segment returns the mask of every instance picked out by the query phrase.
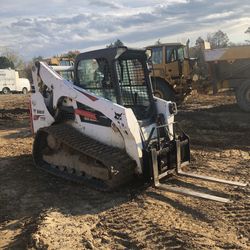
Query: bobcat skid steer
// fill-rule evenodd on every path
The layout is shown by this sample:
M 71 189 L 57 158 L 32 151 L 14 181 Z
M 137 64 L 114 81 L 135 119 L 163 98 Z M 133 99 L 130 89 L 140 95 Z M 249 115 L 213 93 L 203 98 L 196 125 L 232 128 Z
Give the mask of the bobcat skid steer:
M 74 81 L 70 82 L 64 79 L 44 62 L 36 62 L 32 70 L 33 82 L 32 86 L 31 109 L 32 128 L 35 135 L 33 150 L 33 157 L 36 166 L 58 176 L 78 182 L 82 182 L 95 188 L 103 190 L 111 190 L 130 181 L 138 175 L 143 177 L 146 182 L 152 182 L 156 188 L 160 188 L 172 192 L 187 194 L 193 196 L 224 202 L 230 201 L 225 198 L 202 193 L 191 190 L 159 183 L 161 179 L 173 174 L 192 177 L 234 185 L 244 186 L 245 184 L 183 172 L 182 167 L 190 162 L 189 138 L 174 121 L 174 117 L 177 113 L 176 104 L 172 102 L 163 100 L 153 96 L 145 51 L 120 47 L 118 48 L 108 48 L 79 54 L 76 58 L 74 69 Z

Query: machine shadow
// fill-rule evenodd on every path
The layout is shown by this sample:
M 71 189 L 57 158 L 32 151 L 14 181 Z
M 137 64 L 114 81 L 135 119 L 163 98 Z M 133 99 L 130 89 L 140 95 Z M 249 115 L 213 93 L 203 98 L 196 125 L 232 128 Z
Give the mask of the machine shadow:
M 201 212 L 201 211 L 186 205 L 178 201 L 172 199 L 164 195 L 155 192 L 149 191 L 151 192 L 147 192 L 147 195 L 152 198 L 166 203 L 170 205 L 177 210 L 186 214 L 190 215 L 195 219 L 197 219 L 207 223 L 211 223 L 213 220 L 207 216 L 207 214 Z
M 27 115 L 25 116 L 29 115 L 29 109 L 25 108 L 14 108 L 12 109 L 0 109 L 0 113 L 1 115 L 0 117 L 5 117 L 3 116 L 12 117 L 12 116 L 15 117 L 18 115 L 23 115 L 23 116 Z
M 25 249 L 31 240 L 31 235 L 36 229 L 39 223 L 39 219 L 47 210 L 54 210 L 67 215 L 74 215 L 96 214 L 128 201 L 134 197 L 129 188 L 122 188 L 116 192 L 108 193 L 94 190 L 87 187 L 64 180 L 58 177 L 55 177 L 34 167 L 32 155 L 19 155 L 21 156 L 0 158 L 0 195 L 1 199 L 0 208 L 0 223 L 3 225 L 0 229 L 0 235 L 5 230 L 15 230 L 20 229 L 21 233 L 15 237 L 11 243 L 4 249 Z
M 14 230 L 21 229 L 19 234 L 14 237 L 13 240 L 5 249 L 23 249 L 32 244 L 32 234 L 37 230 L 42 216 L 48 211 L 57 211 L 63 214 L 68 215 L 76 216 L 88 214 L 97 214 L 130 201 L 146 191 L 148 186 L 144 186 L 139 183 L 132 183 L 125 187 L 121 188 L 117 191 L 108 193 L 94 190 L 81 185 L 72 183 L 59 178 L 35 168 L 33 163 L 32 156 L 28 154 L 14 157 L 0 158 L 0 184 L 1 182 L 0 196 L 3 197 L 0 208 L 0 223 L 3 225 L 0 230 L 0 233 L 6 230 Z M 145 195 L 165 202 L 181 212 L 191 215 L 194 219 L 199 219 L 210 224 L 211 220 L 204 213 L 184 204 L 157 193 L 147 191 Z
M 17 131 L 13 132 L 10 132 L 6 135 L 2 137 L 6 139 L 11 139 L 24 138 L 31 137 L 32 135 L 30 128 L 24 127 L 20 127 L 22 128 L 16 128 Z M 7 130 L 6 128 L 6 131 L 9 131 L 9 129 Z M 2 130 L 0 129 L 0 131 L 4 131 Z
M 168 184 L 172 184 L 176 186 L 180 186 L 181 187 L 186 188 L 200 192 L 213 195 L 222 197 L 227 198 L 229 198 L 229 196 L 227 196 L 225 192 L 222 192 L 210 189 L 210 188 L 203 186 L 188 182 L 188 179 L 184 180 L 176 179 L 170 179 L 169 181 L 168 179 Z M 206 182 L 204 182 L 204 185 L 206 185 Z

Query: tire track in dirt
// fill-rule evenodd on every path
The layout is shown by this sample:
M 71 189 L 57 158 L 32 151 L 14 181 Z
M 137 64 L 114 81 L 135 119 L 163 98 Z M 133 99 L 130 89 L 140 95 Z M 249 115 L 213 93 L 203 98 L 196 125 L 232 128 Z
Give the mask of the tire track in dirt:
M 250 203 L 249 198 L 250 196 L 248 196 L 248 200 L 246 199 L 242 201 L 235 201 L 234 203 L 225 205 L 221 208 L 221 212 L 225 219 L 230 222 L 236 227 L 239 233 L 239 238 L 245 237 L 248 238 L 247 244 L 248 244 L 250 248 Z M 249 189 L 248 192 L 250 191 Z
M 249 183 L 250 167 L 250 152 L 243 150 L 234 149 L 228 150 L 217 149 L 210 150 L 209 148 L 205 150 L 202 148 L 196 148 L 191 151 L 192 162 L 189 166 L 189 169 L 197 171 L 201 174 L 212 175 L 215 177 L 236 181 L 244 182 Z
M 206 148 L 206 150 L 198 147 L 193 151 L 193 157 L 195 158 L 196 162 L 192 168 L 196 170 L 201 173 L 212 174 L 217 177 L 232 180 L 240 181 L 248 183 L 248 186 L 244 187 L 237 187 L 229 186 L 225 185 L 226 190 L 230 195 L 233 200 L 233 202 L 224 205 L 220 207 L 220 216 L 229 224 L 230 224 L 237 229 L 239 239 L 244 237 L 248 239 L 247 244 L 250 248 L 250 189 L 249 185 L 250 167 L 250 152 L 245 150 L 235 149 L 222 149 Z
M 104 243 L 104 249 L 106 244 L 110 245 L 111 240 L 113 242 L 112 249 L 140 249 L 144 248 L 149 249 L 189 249 L 188 246 L 180 234 L 180 230 L 166 231 L 158 224 L 153 222 L 151 218 L 149 218 L 144 211 L 133 204 L 129 203 L 117 208 L 112 209 L 100 217 L 100 221 L 97 225 L 93 233 L 95 236 L 100 238 L 102 243 Z M 100 235 L 99 233 L 104 231 L 104 228 L 108 234 L 104 235 Z
M 181 202 L 168 197 L 162 196 L 162 193 L 157 194 L 149 191 L 146 196 L 140 197 L 130 202 L 111 209 L 99 215 L 99 222 L 92 231 L 92 235 L 96 239 L 95 246 L 98 249 L 184 249 L 212 249 L 216 248 L 223 249 L 244 249 L 233 240 L 229 243 L 223 235 L 224 231 L 219 232 L 213 229 L 217 222 L 208 214 L 204 214 L 199 210 L 200 206 L 195 207 L 186 205 L 185 199 Z M 190 203 L 189 198 L 186 202 Z M 162 203 L 158 201 L 162 199 Z M 233 235 L 230 232 L 230 237 Z
M 191 138 L 191 142 L 193 146 L 192 155 L 193 163 L 189 168 L 201 174 L 206 174 L 221 178 L 249 183 L 250 169 L 250 155 L 249 132 L 250 116 L 238 109 L 233 100 L 229 97 L 231 104 L 225 104 L 223 97 L 211 96 L 209 100 L 216 99 L 215 103 L 209 107 L 203 106 L 207 103 L 203 101 L 209 98 L 206 95 L 202 98 L 197 96 L 197 100 L 191 102 L 191 108 L 183 106 L 184 110 L 180 112 L 179 120 Z M 250 200 L 250 192 L 249 187 L 243 188 L 228 186 L 223 187 L 218 187 L 230 195 L 234 202 L 219 207 L 218 220 L 221 218 L 224 222 L 237 230 L 239 241 L 243 238 L 248 239 L 246 248 L 249 249 L 250 245 Z M 217 106 L 220 98 L 222 105 Z M 211 104 L 211 101 L 206 104 Z

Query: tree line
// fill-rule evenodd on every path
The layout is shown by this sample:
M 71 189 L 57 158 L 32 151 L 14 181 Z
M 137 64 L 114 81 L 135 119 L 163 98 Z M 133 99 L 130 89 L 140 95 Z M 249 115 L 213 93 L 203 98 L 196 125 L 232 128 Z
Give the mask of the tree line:
M 25 77 L 32 81 L 31 68 L 33 63 L 38 60 L 46 60 L 41 56 L 34 57 L 34 58 L 28 62 L 24 62 L 24 61 L 20 55 L 14 51 L 9 49 L 5 49 L 0 55 L 0 69 L 4 69 L 9 68 L 13 69 L 18 70 L 21 77 Z M 227 34 L 220 30 L 213 33 L 208 33 L 206 39 L 201 38 L 203 37 L 198 37 L 195 42 L 195 46 L 191 50 L 191 56 L 199 58 L 201 53 L 201 47 L 205 40 L 210 43 L 212 49 L 218 48 L 222 48 L 239 45 L 244 45 L 242 44 L 236 44 L 230 41 Z M 56 57 L 66 57 L 70 59 L 74 59 L 80 52 L 76 50 L 74 51 L 71 50 L 64 54 L 53 56 Z M 124 46 L 124 43 L 119 39 L 116 40 L 105 47 L 109 48 L 121 46 Z M 250 27 L 244 32 L 250 36 Z M 245 44 L 250 44 L 250 38 L 249 40 L 245 40 Z M 160 44 L 160 39 L 155 42 Z

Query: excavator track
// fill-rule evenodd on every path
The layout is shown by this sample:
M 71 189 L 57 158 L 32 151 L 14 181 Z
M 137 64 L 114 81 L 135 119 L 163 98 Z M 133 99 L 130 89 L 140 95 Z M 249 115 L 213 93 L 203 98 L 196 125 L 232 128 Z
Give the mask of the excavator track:
M 36 135 L 33 147 L 33 156 L 35 164 L 38 168 L 42 169 L 52 174 L 74 182 L 80 183 L 102 191 L 110 191 L 132 180 L 134 176 L 134 171 L 136 166 L 136 162 L 130 158 L 124 150 L 103 144 L 83 134 L 73 127 L 71 125 L 63 123 L 44 128 L 39 129 Z M 47 140 L 48 136 L 52 136 L 57 142 L 60 147 L 57 151 L 59 151 L 63 148 L 67 148 L 73 156 L 77 155 L 78 157 L 87 159 L 88 171 L 86 172 L 91 172 L 95 175 L 95 171 L 100 174 L 98 176 L 92 176 L 91 174 L 66 166 L 53 164 L 45 160 L 47 158 L 56 150 L 50 150 Z M 98 167 L 94 167 L 96 163 Z M 93 170 L 91 170 L 91 166 L 93 166 Z

